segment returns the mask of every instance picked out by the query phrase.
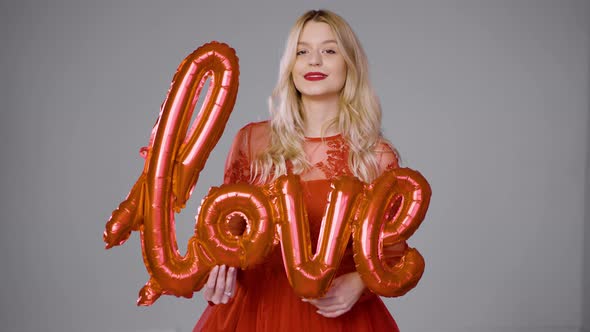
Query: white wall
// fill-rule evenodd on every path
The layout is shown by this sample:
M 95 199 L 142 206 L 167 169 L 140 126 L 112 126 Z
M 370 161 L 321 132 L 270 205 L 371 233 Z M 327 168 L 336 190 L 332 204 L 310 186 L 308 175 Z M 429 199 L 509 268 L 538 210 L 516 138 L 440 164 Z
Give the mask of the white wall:
M 498 331 L 579 331 L 584 320 L 588 329 L 588 284 L 588 228 L 584 237 L 584 216 L 588 190 L 587 171 L 589 113 L 590 3 L 584 0 L 416 1 L 263 2 L 191 1 L 87 1 L 57 0 L 2 3 L 1 93 L 0 148 L 2 152 L 0 258 L 0 320 L 5 331 L 189 331 L 206 305 L 199 295 L 190 300 L 165 296 L 150 308 L 135 307 L 137 292 L 147 280 L 137 233 L 124 245 L 105 252 L 101 238 L 106 220 L 134 183 L 144 164 L 136 152 L 146 142 L 177 65 L 191 50 L 212 39 L 227 42 L 237 50 L 241 67 L 241 85 L 236 107 L 222 140 L 210 158 L 192 201 L 177 222 L 178 240 L 183 251 L 192 232 L 193 216 L 208 187 L 221 183 L 221 167 L 233 135 L 244 123 L 266 118 L 266 99 L 275 81 L 283 42 L 294 19 L 306 9 L 328 7 L 344 16 L 357 32 L 370 58 L 373 81 L 384 107 L 384 131 L 401 152 L 407 166 L 421 171 L 431 182 L 433 195 L 428 218 L 409 242 L 424 254 L 428 268 L 418 288 L 401 298 L 385 300 L 403 331 Z

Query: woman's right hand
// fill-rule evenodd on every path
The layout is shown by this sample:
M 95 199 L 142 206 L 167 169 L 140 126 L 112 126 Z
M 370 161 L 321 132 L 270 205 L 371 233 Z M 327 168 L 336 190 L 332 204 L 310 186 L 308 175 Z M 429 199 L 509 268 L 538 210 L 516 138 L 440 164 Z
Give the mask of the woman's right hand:
M 227 303 L 235 294 L 236 284 L 236 268 L 232 267 L 228 268 L 224 265 L 216 265 L 211 271 L 203 293 L 204 298 L 211 304 Z

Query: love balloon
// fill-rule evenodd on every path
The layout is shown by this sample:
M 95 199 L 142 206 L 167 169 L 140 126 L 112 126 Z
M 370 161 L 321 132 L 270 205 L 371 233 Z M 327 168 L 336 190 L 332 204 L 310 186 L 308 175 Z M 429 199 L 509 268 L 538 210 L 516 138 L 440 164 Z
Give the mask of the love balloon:
M 383 257 L 383 247 L 408 239 L 424 219 L 431 193 L 427 181 L 417 172 L 406 168 L 387 171 L 369 186 L 352 177 L 341 177 L 333 183 L 315 254 L 311 252 L 310 235 L 298 175 L 284 175 L 272 183 L 261 187 L 240 183 L 213 187 L 203 200 L 198 213 L 194 236 L 190 238 L 185 256 L 180 255 L 175 237 L 174 214 L 184 208 L 211 151 L 220 138 L 236 100 L 239 70 L 235 51 L 226 44 L 211 42 L 200 47 L 186 58 L 179 66 L 146 149 L 144 169 L 127 197 L 112 214 L 103 236 L 107 249 L 125 243 L 132 231 L 139 230 L 144 260 L 150 279 L 140 291 L 138 305 L 151 305 L 163 294 L 189 297 L 203 287 L 213 266 L 223 264 L 245 269 L 262 262 L 279 241 L 281 246 L 287 275 L 295 292 L 302 297 L 315 298 L 322 296 L 328 290 L 352 234 L 355 264 L 366 285 L 375 293 L 386 296 L 400 296 L 416 286 L 424 270 L 424 260 L 417 250 L 410 248 L 396 265 L 389 266 Z M 192 126 L 190 120 L 199 95 L 207 79 L 211 81 L 205 100 Z M 248 226 L 243 234 L 232 234 L 226 224 L 234 217 L 244 218 Z

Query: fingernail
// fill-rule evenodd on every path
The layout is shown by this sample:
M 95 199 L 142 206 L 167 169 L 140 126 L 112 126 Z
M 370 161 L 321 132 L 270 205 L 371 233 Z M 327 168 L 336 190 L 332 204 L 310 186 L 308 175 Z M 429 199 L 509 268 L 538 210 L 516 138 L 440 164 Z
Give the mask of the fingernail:
M 300 299 L 304 302 L 308 302 L 308 300 L 304 298 Z
M 235 268 L 234 267 L 230 267 L 229 270 L 229 272 L 234 272 Z

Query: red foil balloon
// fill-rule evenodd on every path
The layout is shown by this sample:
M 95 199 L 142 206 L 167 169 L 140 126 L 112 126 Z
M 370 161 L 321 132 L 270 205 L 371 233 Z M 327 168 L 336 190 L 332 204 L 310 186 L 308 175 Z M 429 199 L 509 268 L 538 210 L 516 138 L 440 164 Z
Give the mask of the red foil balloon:
M 202 202 L 197 219 L 196 234 L 199 234 L 199 243 L 209 256 L 218 264 L 223 264 L 231 266 L 238 266 L 245 269 L 263 261 L 273 247 L 274 235 L 274 226 L 272 218 L 272 208 L 269 200 L 263 191 L 258 187 L 241 183 L 224 185 L 219 188 L 213 187 L 206 198 Z M 244 220 L 247 226 L 243 234 L 233 234 L 230 223 L 235 216 Z
M 299 177 L 291 174 L 278 178 L 272 186 L 276 199 L 278 233 L 280 238 L 284 265 L 288 279 L 295 293 L 302 297 L 309 298 L 315 298 L 322 297 L 328 290 L 343 256 L 351 234 L 351 226 L 363 186 L 359 180 L 351 177 L 342 177 L 332 183 L 332 189 L 322 223 L 318 239 L 317 250 L 312 255 L 309 226 L 302 195 L 302 190 Z
M 416 286 L 424 271 L 424 259 L 416 249 L 409 248 L 396 266 L 388 266 L 385 262 L 383 255 L 383 245 L 392 244 L 408 239 L 418 228 L 425 216 L 430 201 L 431 191 L 429 184 L 421 174 L 408 168 L 398 168 L 384 173 L 367 189 L 365 205 L 360 212 L 358 222 L 353 233 L 353 245 L 354 257 L 357 269 L 367 287 L 377 294 L 390 297 L 403 295 Z M 388 212 L 395 206 L 399 204 L 399 197 L 401 197 L 401 205 L 391 220 Z
M 366 189 L 359 180 L 345 176 L 333 182 L 320 233 L 316 253 L 312 254 L 309 228 L 298 175 L 286 175 L 264 188 L 243 184 L 233 184 L 211 189 L 203 201 L 197 217 L 195 235 L 188 240 L 187 252 L 183 257 L 179 252 L 175 236 L 174 213 L 184 207 L 211 151 L 220 138 L 236 99 L 238 86 L 238 61 L 234 50 L 227 45 L 213 42 L 204 45 L 183 60 L 176 73 L 151 136 L 149 146 L 140 150 L 145 160 L 143 171 L 127 197 L 112 214 L 103 236 L 107 249 L 124 243 L 135 229 L 140 231 L 144 262 L 151 277 L 140 292 L 139 305 L 152 305 L 163 293 L 192 298 L 193 292 L 202 288 L 213 265 L 223 264 L 245 268 L 263 261 L 274 245 L 275 231 L 280 238 L 286 273 L 295 293 L 306 298 L 320 298 L 328 289 L 342 258 L 352 231 L 357 269 L 368 287 L 376 293 L 387 296 L 400 296 L 415 286 L 424 271 L 424 261 L 416 249 L 409 249 L 396 266 L 387 266 L 383 258 L 383 247 L 409 238 L 423 219 L 429 203 L 430 189 L 425 179 L 417 172 L 407 169 L 388 171 Z M 208 77 L 211 79 L 206 98 L 191 128 L 190 120 L 199 95 Z M 231 231 L 230 222 L 239 217 L 247 222 L 245 232 L 237 234 Z M 393 218 L 388 212 L 396 210 Z
M 148 148 L 142 151 L 146 158 L 144 170 L 127 197 L 113 213 L 108 223 L 103 237 L 107 248 L 124 243 L 132 230 L 140 230 L 144 261 L 151 278 L 140 292 L 139 305 L 150 305 L 162 294 L 172 294 L 177 296 L 192 297 L 192 293 L 204 286 L 209 270 L 216 263 L 198 247 L 199 242 L 196 236 L 189 239 L 186 256 L 180 255 L 175 238 L 174 211 L 183 208 L 211 151 L 222 134 L 237 97 L 239 69 L 235 51 L 226 44 L 211 42 L 200 47 L 180 63 L 152 134 Z M 192 114 L 203 86 L 209 77 L 210 83 L 205 100 L 191 128 L 189 126 Z

